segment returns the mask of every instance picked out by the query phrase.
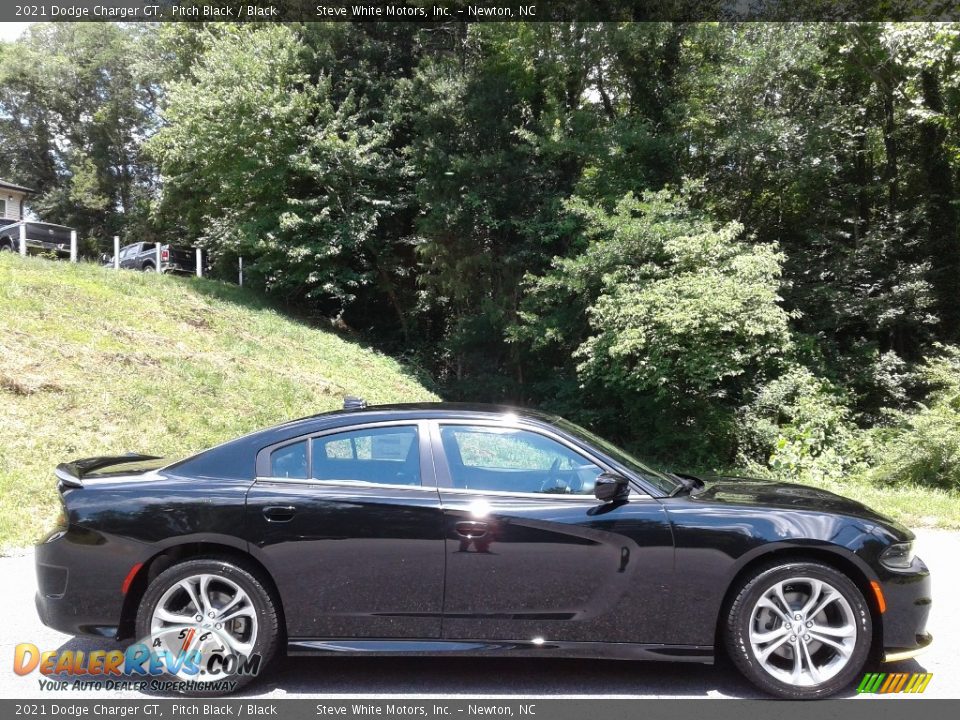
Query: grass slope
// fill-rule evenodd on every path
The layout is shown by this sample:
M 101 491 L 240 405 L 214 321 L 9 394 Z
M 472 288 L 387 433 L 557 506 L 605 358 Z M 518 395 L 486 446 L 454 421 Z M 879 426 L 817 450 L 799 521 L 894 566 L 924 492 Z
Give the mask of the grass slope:
M 358 394 L 375 403 L 437 399 L 394 360 L 336 336 L 281 315 L 247 290 L 207 280 L 108 271 L 93 265 L 58 262 L 0 253 L 0 547 L 33 542 L 49 525 L 56 508 L 53 467 L 61 461 L 82 457 L 135 451 L 171 457 L 184 456 L 249 431 L 289 419 L 340 407 L 344 394 Z

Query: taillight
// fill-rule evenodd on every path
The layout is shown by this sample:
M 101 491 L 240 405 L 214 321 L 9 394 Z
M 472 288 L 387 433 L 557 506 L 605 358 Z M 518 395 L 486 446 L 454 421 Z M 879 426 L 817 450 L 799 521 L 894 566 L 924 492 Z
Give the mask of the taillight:
M 169 249 L 167 248 L 162 248 L 161 251 L 161 262 L 165 262 L 169 260 Z

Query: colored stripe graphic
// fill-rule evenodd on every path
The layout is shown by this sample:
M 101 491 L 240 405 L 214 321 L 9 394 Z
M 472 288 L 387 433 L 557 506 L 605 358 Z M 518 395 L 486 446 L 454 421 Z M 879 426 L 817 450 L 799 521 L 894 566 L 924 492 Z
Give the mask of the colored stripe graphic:
M 932 673 L 866 673 L 857 689 L 857 693 L 877 693 L 884 694 L 907 693 L 923 693 L 932 678 Z
M 883 684 L 878 692 L 882 694 L 888 692 L 890 687 L 895 681 L 898 677 L 898 674 L 894 673 L 888 676 L 886 680 Z
M 857 689 L 857 693 L 866 693 L 873 692 L 872 687 L 875 680 L 878 674 L 876 673 L 867 673 L 864 677 Z

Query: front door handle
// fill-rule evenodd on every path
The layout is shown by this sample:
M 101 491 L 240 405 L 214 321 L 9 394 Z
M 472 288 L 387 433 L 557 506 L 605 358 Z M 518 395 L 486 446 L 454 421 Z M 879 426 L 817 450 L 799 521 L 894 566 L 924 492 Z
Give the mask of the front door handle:
M 481 538 L 487 535 L 489 529 L 487 523 L 476 521 L 461 521 L 456 523 L 455 528 L 457 533 L 462 537 L 469 539 Z
M 296 513 L 296 508 L 292 506 L 269 506 L 264 508 L 262 512 L 268 522 L 287 522 L 291 520 Z

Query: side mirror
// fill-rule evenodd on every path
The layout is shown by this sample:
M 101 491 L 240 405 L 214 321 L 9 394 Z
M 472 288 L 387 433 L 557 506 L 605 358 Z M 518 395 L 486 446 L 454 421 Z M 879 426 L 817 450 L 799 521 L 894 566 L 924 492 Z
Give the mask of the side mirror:
M 112 255 L 107 253 L 103 253 L 99 256 L 99 260 L 101 264 L 106 264 L 112 261 Z
M 621 475 L 611 472 L 604 472 L 597 476 L 595 483 L 594 492 L 596 499 L 602 502 L 611 502 L 626 497 L 629 493 L 629 489 L 628 480 Z

